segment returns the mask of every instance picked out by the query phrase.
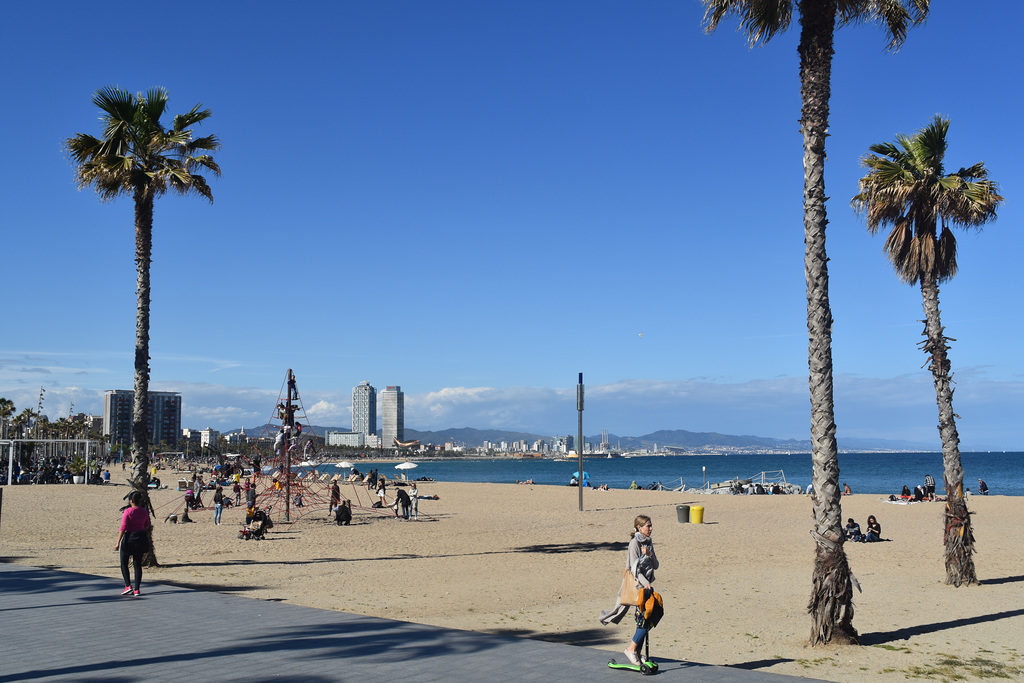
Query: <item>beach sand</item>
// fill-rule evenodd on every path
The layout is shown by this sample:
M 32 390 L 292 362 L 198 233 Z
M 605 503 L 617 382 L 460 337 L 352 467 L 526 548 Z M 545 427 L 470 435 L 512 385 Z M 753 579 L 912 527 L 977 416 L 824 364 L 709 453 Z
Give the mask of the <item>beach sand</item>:
M 814 549 L 810 535 L 811 503 L 807 496 L 727 496 L 647 491 L 586 491 L 581 513 L 576 488 L 519 485 L 424 483 L 420 495 L 437 494 L 441 499 L 420 501 L 420 522 L 396 521 L 376 511 L 357 509 L 351 527 L 338 527 L 320 510 L 275 526 L 261 543 L 236 538 L 244 509 L 225 509 L 221 528 L 214 526 L 212 509 L 191 513 L 196 524 L 163 524 L 163 516 L 179 509 L 183 493 L 156 490 L 155 543 L 162 568 L 145 570 L 143 583 L 167 583 L 263 599 L 436 625 L 591 646 L 619 653 L 633 632 L 631 615 L 618 626 L 601 626 L 597 612 L 613 605 L 634 516 L 645 513 L 654 519 L 653 535 L 660 563 L 655 587 L 664 595 L 666 615 L 651 637 L 651 656 L 842 681 L 904 681 L 908 676 L 950 681 L 953 673 L 975 679 L 988 670 L 1024 678 L 1024 544 L 1019 540 L 1024 497 L 973 497 L 970 502 L 977 540 L 976 567 L 983 585 L 957 589 L 943 584 L 942 503 L 893 505 L 870 493 L 843 497 L 843 518 L 853 517 L 863 526 L 869 513 L 879 518 L 886 543 L 845 545 L 851 566 L 864 591 L 856 595 L 854 624 L 862 636 L 862 646 L 808 646 L 811 623 L 807 613 Z M 115 543 L 125 486 L 4 486 L 0 541 L 0 561 L 109 576 L 112 594 L 121 588 Z M 677 504 L 705 506 L 704 525 L 677 523 Z M 367 491 L 344 486 L 343 495 L 367 503 Z

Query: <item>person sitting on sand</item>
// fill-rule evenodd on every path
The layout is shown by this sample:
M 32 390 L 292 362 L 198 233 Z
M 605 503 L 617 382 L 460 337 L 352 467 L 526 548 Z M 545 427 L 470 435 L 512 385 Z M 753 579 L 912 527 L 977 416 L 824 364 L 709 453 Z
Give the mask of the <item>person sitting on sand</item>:
M 924 487 L 920 485 L 915 487 L 914 492 L 912 498 L 914 502 L 920 502 L 925 499 L 926 493 Z
M 987 485 L 983 480 L 979 478 L 978 480 L 979 484 L 978 490 L 980 495 L 987 496 L 989 493 L 989 489 Z
M 902 491 L 900 497 L 904 499 L 908 499 L 912 497 L 912 493 L 907 485 L 903 485 Z
M 856 541 L 861 541 L 862 539 L 861 527 L 855 521 L 853 518 L 849 518 L 845 530 L 847 540 Z
M 843 487 L 843 494 L 841 495 L 852 495 L 852 491 L 847 483 L 844 482 Z
M 350 525 L 352 517 L 350 501 L 346 499 L 341 502 L 335 509 L 335 521 L 338 526 L 345 525 Z
M 863 538 L 867 542 L 876 542 L 881 540 L 881 528 L 874 515 L 870 515 L 867 520 L 866 526 L 867 530 L 866 536 Z

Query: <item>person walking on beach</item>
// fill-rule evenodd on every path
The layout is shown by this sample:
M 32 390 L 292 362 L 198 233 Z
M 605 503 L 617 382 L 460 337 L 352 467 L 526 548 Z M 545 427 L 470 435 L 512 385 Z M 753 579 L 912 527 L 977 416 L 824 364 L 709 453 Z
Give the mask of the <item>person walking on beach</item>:
M 935 490 L 936 486 L 934 478 L 929 474 L 927 474 L 924 479 L 924 484 L 926 496 L 929 501 L 933 501 L 935 498 Z
M 376 486 L 376 492 L 380 505 L 377 507 L 386 507 L 386 477 L 382 475 L 378 475 Z
M 239 476 L 236 472 L 235 479 L 233 484 L 234 502 L 236 506 L 241 506 L 241 494 L 242 490 L 241 485 L 239 480 Z
M 139 491 L 133 491 L 129 498 L 130 506 L 124 510 L 115 549 L 120 552 L 120 565 L 125 587 L 121 594 L 139 596 L 142 572 L 142 557 L 149 548 L 149 539 L 147 531 L 151 526 L 149 512 L 144 506 L 143 494 Z M 134 584 L 130 579 L 128 564 L 130 558 L 134 568 Z
M 410 514 L 413 521 L 418 521 L 418 506 L 419 494 L 417 485 L 414 480 L 411 486 L 409 493 L 411 508 Z
M 639 514 L 634 521 L 634 532 L 631 536 L 627 552 L 628 567 L 636 579 L 638 585 L 644 593 L 644 598 L 641 603 L 646 602 L 647 591 L 653 591 L 654 571 L 660 567 L 651 538 L 653 524 L 650 517 Z M 635 614 L 637 628 L 631 641 L 623 652 L 633 665 L 640 666 L 641 649 L 650 627 L 646 620 L 644 608 L 638 605 Z
M 220 525 L 224 499 L 223 490 L 223 486 L 217 486 L 213 499 L 214 505 L 214 521 L 215 525 Z

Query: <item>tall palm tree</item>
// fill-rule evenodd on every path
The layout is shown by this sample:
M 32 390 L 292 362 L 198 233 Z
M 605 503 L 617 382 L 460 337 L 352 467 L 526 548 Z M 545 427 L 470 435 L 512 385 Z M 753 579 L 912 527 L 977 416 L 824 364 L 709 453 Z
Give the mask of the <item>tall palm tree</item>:
M 37 416 L 37 412 L 30 408 L 25 408 L 12 419 L 12 424 L 18 431 L 18 438 L 25 438 L 25 432 L 30 432 L 32 426 Z
M 946 583 L 956 586 L 978 582 L 973 561 L 974 539 L 970 516 L 963 497 L 963 476 L 958 435 L 953 408 L 948 339 L 944 334 L 939 307 L 939 284 L 954 277 L 957 271 L 956 240 L 950 226 L 965 228 L 978 227 L 994 219 L 1002 199 L 983 162 L 947 175 L 943 165 L 949 121 L 937 114 L 928 125 L 913 136 L 899 135 L 895 143 L 873 144 L 861 163 L 870 170 L 859 182 L 860 193 L 851 200 L 854 208 L 866 215 L 868 229 L 873 235 L 886 225 L 891 227 L 884 249 L 899 278 L 908 284 L 921 286 L 925 319 L 923 349 L 930 358 L 939 416 L 938 428 L 942 445 L 947 501 L 944 524 Z
M 104 202 L 123 196 L 133 197 L 137 275 L 137 305 L 134 377 L 132 486 L 147 498 L 149 437 L 147 431 L 149 369 L 150 291 L 150 272 L 154 199 L 170 191 L 183 195 L 197 194 L 212 202 L 212 192 L 201 171 L 207 171 L 219 177 L 220 169 L 210 154 L 222 146 L 215 135 L 195 136 L 191 130 L 213 114 L 198 103 L 188 112 L 174 117 L 170 129 L 159 121 L 167 109 L 168 91 L 158 87 L 135 95 L 116 87 L 106 87 L 94 93 L 93 102 L 101 111 L 103 130 L 100 138 L 81 132 L 65 140 L 64 146 L 75 166 L 75 174 L 79 189 L 92 188 Z
M 835 433 L 831 340 L 832 318 L 829 300 L 826 242 L 825 143 L 828 132 L 831 69 L 834 28 L 864 22 L 878 22 L 888 31 L 889 49 L 897 49 L 904 41 L 909 28 L 922 22 L 927 16 L 930 0 L 702 0 L 705 7 L 704 21 L 706 32 L 714 32 L 724 18 L 736 16 L 752 47 L 764 44 L 791 25 L 795 9 L 799 13 L 800 35 L 798 50 L 802 105 L 800 123 L 803 141 L 804 193 L 805 273 L 807 296 L 808 355 L 811 423 L 814 536 L 816 543 L 812 593 L 808 607 L 812 620 L 811 644 L 858 641 L 857 633 L 853 626 L 853 579 L 843 547 L 842 514 L 840 501 L 838 455 Z
M 7 428 L 8 422 L 14 413 L 15 411 L 15 404 L 11 400 L 4 397 L 0 397 L 0 438 L 7 438 Z

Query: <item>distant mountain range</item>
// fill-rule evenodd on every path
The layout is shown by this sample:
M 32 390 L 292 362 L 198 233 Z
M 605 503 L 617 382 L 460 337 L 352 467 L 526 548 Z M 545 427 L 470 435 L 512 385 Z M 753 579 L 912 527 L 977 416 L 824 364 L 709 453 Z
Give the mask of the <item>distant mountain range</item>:
M 661 430 L 642 436 L 621 436 L 609 434 L 608 439 L 609 447 L 614 450 L 629 451 L 659 447 L 671 447 L 691 450 L 732 448 L 737 449 L 768 449 L 809 452 L 811 448 L 810 440 L 780 439 L 747 435 L 726 435 L 713 432 L 692 432 L 685 430 Z M 424 444 L 440 444 L 451 442 L 469 447 L 481 447 L 486 442 L 494 443 L 524 441 L 531 445 L 538 440 L 550 441 L 552 435 L 500 430 L 482 430 L 471 428 L 454 428 L 437 431 L 422 431 L 405 428 L 405 440 L 418 440 Z M 850 451 L 871 451 L 931 450 L 935 448 L 920 443 L 898 440 L 852 438 L 839 440 L 840 449 Z M 276 431 L 276 426 L 265 425 L 245 429 L 248 436 L 260 436 L 266 431 Z M 312 430 L 318 436 L 323 437 L 327 431 L 348 431 L 349 427 L 327 427 L 312 425 Z M 586 441 L 592 444 L 600 444 L 602 435 L 585 435 Z

